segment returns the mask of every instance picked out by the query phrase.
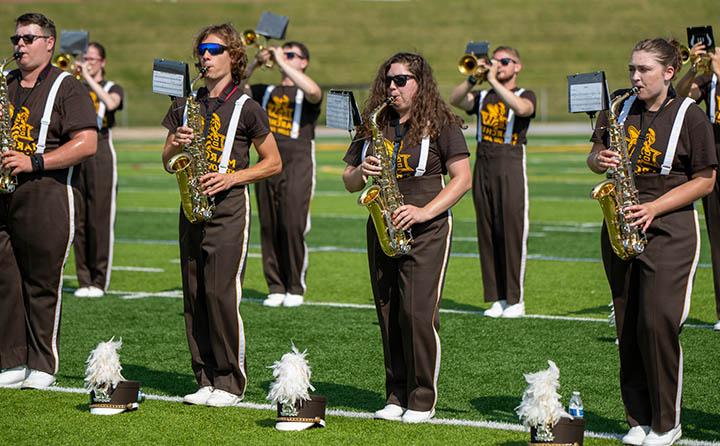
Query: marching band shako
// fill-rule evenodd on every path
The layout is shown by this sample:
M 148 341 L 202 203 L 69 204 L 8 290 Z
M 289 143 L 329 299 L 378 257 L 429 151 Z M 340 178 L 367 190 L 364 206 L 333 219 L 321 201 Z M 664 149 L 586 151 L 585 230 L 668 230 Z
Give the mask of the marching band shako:
M 277 402 L 277 408 L 276 429 L 282 431 L 296 431 L 303 430 L 315 427 L 325 427 L 325 416 L 327 400 L 324 396 L 320 395 L 310 394 L 310 400 L 298 401 L 293 405 Z
M 90 413 L 96 415 L 112 415 L 124 412 L 138 409 L 142 398 L 140 388 L 140 382 L 136 381 L 121 381 L 107 393 L 100 390 L 92 390 L 90 393 Z
M 558 422 L 551 430 L 554 440 L 550 441 L 542 441 L 537 438 L 537 429 L 531 426 L 531 440 L 529 445 L 558 446 L 583 446 L 585 423 L 584 418 L 576 418 L 572 419 L 563 417 Z

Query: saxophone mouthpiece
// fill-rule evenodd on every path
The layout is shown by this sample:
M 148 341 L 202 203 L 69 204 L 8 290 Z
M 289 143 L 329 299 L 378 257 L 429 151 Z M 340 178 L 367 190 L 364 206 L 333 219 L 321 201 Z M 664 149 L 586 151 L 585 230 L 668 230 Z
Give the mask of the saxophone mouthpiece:
M 630 91 L 630 94 L 633 95 L 637 95 L 639 93 L 639 89 L 636 87 L 632 87 Z
M 389 96 L 385 101 L 387 105 L 388 105 L 392 104 L 395 100 L 396 98 L 393 96 Z
M 23 54 L 19 51 L 17 51 L 13 53 L 13 58 L 14 60 L 18 60 L 22 55 Z

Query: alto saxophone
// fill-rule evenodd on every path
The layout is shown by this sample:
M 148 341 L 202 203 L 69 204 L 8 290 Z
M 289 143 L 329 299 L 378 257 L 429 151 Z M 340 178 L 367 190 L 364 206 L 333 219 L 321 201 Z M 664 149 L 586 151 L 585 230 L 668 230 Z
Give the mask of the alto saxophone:
M 599 201 L 604 216 L 611 245 L 616 255 L 623 260 L 628 260 L 642 253 L 647 243 L 646 235 L 640 226 L 634 226 L 628 216 L 627 207 L 639 204 L 639 195 L 636 187 L 623 124 L 617 122 L 618 111 L 623 101 L 632 95 L 637 94 L 637 87 L 619 96 L 612 101 L 608 114 L 609 148 L 620 155 L 619 166 L 608 170 L 608 179 L 595 186 L 592 191 L 591 197 Z M 643 148 L 635 146 L 635 151 Z
M 411 248 L 412 238 L 410 230 L 400 230 L 395 227 L 392 221 L 392 215 L 395 210 L 404 205 L 404 196 L 400 193 L 391 155 L 387 153 L 383 135 L 377 124 L 377 117 L 385 107 L 393 102 L 395 98 L 389 97 L 370 114 L 370 123 L 374 156 L 378 158 L 381 169 L 380 175 L 374 179 L 372 183 L 362 191 L 358 199 L 358 204 L 367 207 L 377 233 L 382 250 L 388 257 L 397 257 L 408 254 Z
M 203 120 L 200 109 L 200 105 L 196 98 L 196 93 L 187 98 L 187 126 L 193 130 L 193 139 L 190 144 L 185 146 L 182 152 L 172 157 L 167 163 L 167 170 L 176 175 L 180 193 L 182 209 L 187 219 L 192 223 L 207 221 L 211 219 L 215 208 L 214 198 L 205 194 L 200 179 L 204 175 L 210 172 L 206 156 L 204 129 Z M 191 81 L 191 86 L 206 73 L 207 68 L 201 67 L 198 75 Z
M 10 63 L 16 60 L 20 53 L 16 51 L 11 58 L 4 59 L 0 65 L 0 108 L 2 115 L 0 122 L 0 161 L 7 152 L 16 150 L 17 144 L 11 133 L 12 129 L 12 123 L 10 113 L 10 105 L 7 81 L 5 70 Z M 17 184 L 17 180 L 16 176 L 12 175 L 12 169 L 8 168 L 0 167 L 0 193 L 11 193 L 15 191 Z

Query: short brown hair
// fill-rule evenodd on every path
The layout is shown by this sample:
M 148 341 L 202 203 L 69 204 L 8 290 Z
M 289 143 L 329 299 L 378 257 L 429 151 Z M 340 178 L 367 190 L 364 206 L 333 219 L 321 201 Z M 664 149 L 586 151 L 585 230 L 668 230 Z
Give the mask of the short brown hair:
M 34 24 L 40 26 L 47 35 L 52 36 L 55 40 L 56 36 L 56 28 L 54 22 L 46 16 L 40 13 L 26 13 L 16 18 L 16 26 L 21 25 L 30 25 Z
M 231 68 L 232 80 L 238 83 L 242 81 L 244 72 L 247 64 L 247 57 L 245 47 L 239 34 L 232 24 L 228 23 L 217 25 L 211 25 L 201 29 L 195 39 L 193 51 L 194 56 L 199 59 L 200 57 L 197 51 L 199 44 L 210 35 L 216 35 L 224 40 L 232 61 Z
M 632 52 L 643 51 L 653 54 L 655 56 L 655 60 L 665 67 L 672 66 L 675 70 L 675 76 L 680 70 L 681 65 L 680 48 L 680 44 L 676 39 L 655 38 L 653 39 L 645 39 L 638 42 L 634 47 Z
M 295 46 L 300 49 L 302 53 L 302 57 L 309 62 L 310 58 L 310 54 L 308 49 L 306 45 L 301 42 L 295 41 L 286 41 L 282 46 L 283 49 L 292 48 L 290 47 Z

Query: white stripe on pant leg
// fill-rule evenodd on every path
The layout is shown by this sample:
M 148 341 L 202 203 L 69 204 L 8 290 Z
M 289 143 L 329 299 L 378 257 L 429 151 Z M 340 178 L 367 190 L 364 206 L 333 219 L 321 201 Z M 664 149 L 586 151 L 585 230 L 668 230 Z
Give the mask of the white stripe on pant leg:
M 306 275 L 309 263 L 309 252 L 306 240 L 307 235 L 311 229 L 311 215 L 310 210 L 315 191 L 316 183 L 316 169 L 315 146 L 315 141 L 312 139 L 311 144 L 312 179 L 306 222 L 306 226 L 303 235 L 303 249 L 304 251 L 302 268 L 300 274 L 300 278 L 303 294 L 306 292 Z
M 243 246 L 236 276 L 236 309 L 238 324 L 238 349 L 237 353 L 238 361 L 238 366 L 245 380 L 243 391 L 241 397 L 244 396 L 248 381 L 244 366 L 245 362 L 245 348 L 244 325 L 240 313 L 239 306 L 242 299 L 242 285 L 241 278 L 242 272 L 247 256 L 249 240 L 250 212 L 250 202 L 247 184 L 244 189 L 245 207 L 245 226 L 243 232 Z
M 72 177 L 74 166 L 69 167 L 66 182 L 66 186 L 68 202 L 68 218 L 69 228 L 68 239 L 59 277 L 57 295 L 51 344 L 52 352 L 54 359 L 54 370 L 53 374 L 57 374 L 59 367 L 59 356 L 57 344 L 58 333 L 59 331 L 62 299 L 62 292 L 64 267 L 70 252 L 74 238 L 75 230 L 74 214 L 75 210 L 74 205 L 74 195 L 72 185 Z
M 693 282 L 699 260 L 701 242 L 698 215 L 697 211 L 693 209 L 693 220 L 695 227 L 696 245 L 695 252 L 690 272 L 687 279 L 687 283 L 683 306 L 683 310 L 680 322 L 681 328 L 688 316 L 690 309 Z M 683 378 L 683 354 L 682 347 L 678 337 L 678 344 L 680 352 L 678 375 L 678 384 L 677 393 L 675 399 L 676 426 L 680 424 Z
M 104 286 L 104 291 L 108 291 L 111 278 L 111 274 L 113 261 L 114 235 L 114 225 L 116 214 L 116 201 L 117 179 L 117 164 L 116 153 L 112 138 L 112 130 L 108 128 L 108 140 L 112 161 L 112 182 L 109 225 L 108 260 L 105 283 Z
M 523 143 L 522 148 L 522 170 L 523 176 L 524 198 L 523 223 L 523 229 L 521 253 L 520 275 L 519 279 L 520 293 L 519 302 L 524 303 L 524 284 L 527 256 L 527 243 L 530 225 L 529 222 L 529 195 L 526 165 L 526 147 Z

